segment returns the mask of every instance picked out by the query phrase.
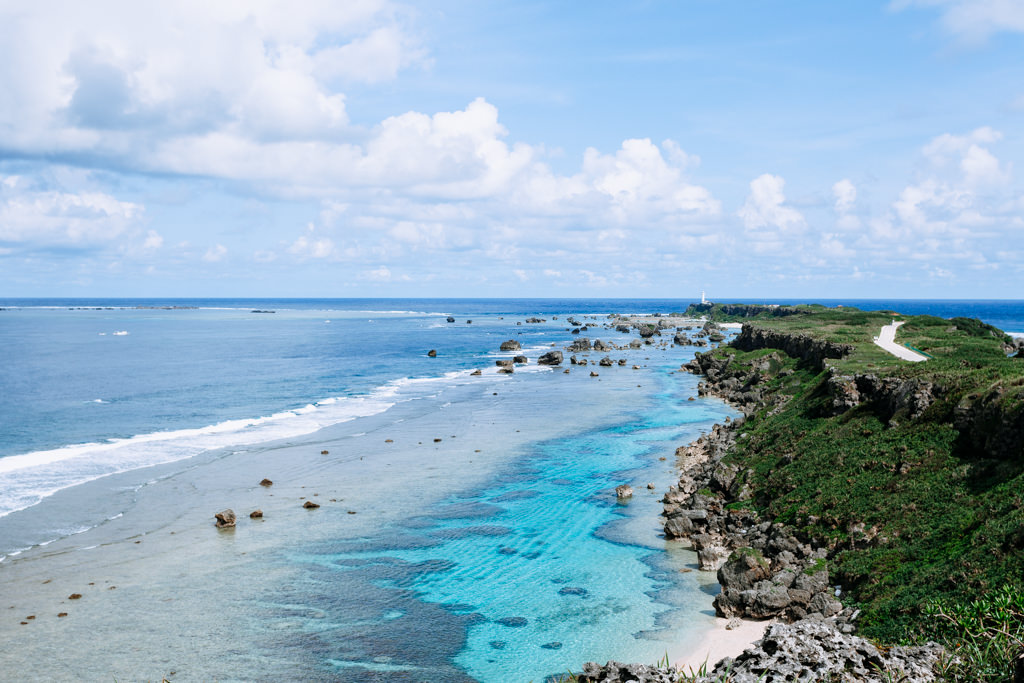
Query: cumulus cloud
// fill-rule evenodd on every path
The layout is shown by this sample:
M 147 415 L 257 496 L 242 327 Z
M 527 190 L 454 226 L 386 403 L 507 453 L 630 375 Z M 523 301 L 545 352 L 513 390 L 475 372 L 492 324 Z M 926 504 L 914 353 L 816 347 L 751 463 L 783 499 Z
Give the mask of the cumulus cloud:
M 363 0 L 341 3 L 318 0 L 303 3 L 301 11 L 282 1 L 204 3 L 193 0 L 172 0 L 151 6 L 122 0 L 100 0 L 87 6 L 68 0 L 0 11 L 0 80 L 6 96 L 0 101 L 0 126 L 7 132 L 5 143 L 28 153 L 87 153 L 132 164 L 154 143 L 171 137 L 222 134 L 255 141 L 327 139 L 341 134 L 349 122 L 338 80 L 378 82 L 395 77 L 400 69 L 423 62 L 426 56 L 405 20 L 408 10 L 387 0 Z
M 782 177 L 766 173 L 750 182 L 750 193 L 738 213 L 748 231 L 764 228 L 773 228 L 785 232 L 792 232 L 804 227 L 806 222 L 802 214 L 794 208 L 784 205 L 785 201 L 784 189 L 785 181 Z
M 1001 32 L 1024 33 L 1024 6 L 1017 0 L 894 0 L 892 7 L 898 10 L 913 6 L 939 8 L 942 13 L 942 24 L 948 32 L 967 42 L 981 42 L 993 34 Z
M 218 243 L 208 249 L 202 257 L 203 261 L 213 263 L 221 261 L 228 251 L 224 245 Z
M 18 176 L 6 176 L 0 184 L 0 244 L 25 250 L 56 247 L 81 248 L 98 248 L 115 242 L 138 231 L 144 214 L 143 206 L 135 203 L 122 201 L 106 193 L 93 191 L 73 192 L 40 188 L 37 184 Z M 147 243 L 152 245 L 153 237 L 147 237 Z
M 852 210 L 855 204 L 857 196 L 857 191 L 855 185 L 848 179 L 844 179 L 835 183 L 832 188 L 833 194 L 835 198 L 835 211 L 840 214 L 847 214 Z

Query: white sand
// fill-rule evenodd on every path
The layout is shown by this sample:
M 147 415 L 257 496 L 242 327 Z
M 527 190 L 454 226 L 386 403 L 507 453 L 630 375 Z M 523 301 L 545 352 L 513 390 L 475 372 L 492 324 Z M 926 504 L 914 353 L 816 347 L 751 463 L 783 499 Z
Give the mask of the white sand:
M 714 627 L 706 633 L 701 641 L 685 656 L 673 663 L 685 672 L 698 671 L 706 661 L 708 673 L 717 662 L 726 657 L 736 657 L 758 640 L 762 638 L 766 629 L 774 621 L 741 621 L 739 626 L 730 630 L 726 629 L 729 619 L 715 619 Z

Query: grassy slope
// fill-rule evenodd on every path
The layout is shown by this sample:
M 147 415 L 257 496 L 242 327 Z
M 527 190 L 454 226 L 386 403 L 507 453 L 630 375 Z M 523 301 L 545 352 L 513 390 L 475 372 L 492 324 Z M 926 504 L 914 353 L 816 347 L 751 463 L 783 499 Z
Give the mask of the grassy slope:
M 864 373 L 927 380 L 943 387 L 945 392 L 920 418 L 883 421 L 871 405 L 861 405 L 839 416 L 832 415 L 823 372 L 786 360 L 794 374 L 769 380 L 773 390 L 793 396 L 781 413 L 751 417 L 742 429 L 750 435 L 741 440 L 731 459 L 752 470 L 749 481 L 755 496 L 743 504 L 802 529 L 811 536 L 831 539 L 836 548 L 831 573 L 863 611 L 861 632 L 888 642 L 914 638 L 923 621 L 916 619 L 924 602 L 944 598 L 966 602 L 1005 583 L 1020 584 L 1024 575 L 1024 455 L 999 459 L 969 443 L 954 426 L 954 409 L 989 396 L 1020 424 L 1024 360 L 1006 358 L 1000 345 L 1002 334 L 976 322 L 952 321 L 926 316 L 904 317 L 887 313 L 817 308 L 795 316 L 757 320 L 753 323 L 856 345 L 854 353 L 833 363 L 842 374 Z M 894 317 L 907 321 L 896 338 L 936 357 L 917 364 L 899 361 L 873 344 L 872 337 Z M 743 359 L 771 352 L 722 349 Z

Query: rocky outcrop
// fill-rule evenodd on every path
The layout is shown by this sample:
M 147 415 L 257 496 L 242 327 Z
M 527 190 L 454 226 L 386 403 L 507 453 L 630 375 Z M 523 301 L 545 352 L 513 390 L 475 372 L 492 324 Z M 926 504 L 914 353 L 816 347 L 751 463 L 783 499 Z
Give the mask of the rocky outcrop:
M 770 348 L 781 350 L 790 356 L 812 364 L 820 370 L 824 369 L 824 359 L 838 359 L 844 357 L 853 351 L 853 346 L 814 338 L 807 334 L 785 332 L 745 323 L 740 333 L 730 344 L 736 348 L 746 351 Z
M 840 375 L 831 367 L 826 386 L 832 400 L 832 407 L 835 414 L 841 414 L 861 404 L 870 404 L 882 420 L 889 421 L 896 417 L 914 420 L 919 418 L 944 391 L 932 382 L 916 378 L 880 377 L 872 374 Z
M 710 315 L 715 311 L 716 307 L 723 315 L 734 318 L 750 318 L 759 316 L 784 317 L 800 313 L 800 309 L 792 306 L 778 306 L 751 304 L 724 304 L 703 303 L 699 304 L 691 304 L 684 314 L 692 317 Z
M 933 643 L 915 647 L 895 647 L 884 651 L 862 638 L 843 633 L 831 619 L 803 619 L 793 624 L 776 624 L 769 626 L 762 638 L 734 659 L 724 659 L 706 676 L 682 676 L 689 673 L 670 667 L 635 665 L 609 662 L 603 666 L 593 663 L 585 664 L 581 675 L 576 679 L 581 683 L 677 683 L 680 679 L 697 683 L 720 683 L 724 680 L 734 683 L 815 683 L 828 680 L 837 683 L 888 683 L 892 681 L 913 681 L 917 683 L 928 683 L 936 680 L 935 669 L 944 653 L 942 647 Z
M 521 350 L 521 346 L 519 342 L 515 340 L 508 340 L 501 343 L 500 348 L 501 351 L 516 351 Z
M 563 361 L 563 355 L 561 351 L 550 351 L 538 357 L 537 363 L 540 365 L 560 365 Z
M 584 337 L 576 339 L 567 347 L 566 347 L 569 352 L 582 352 L 591 350 L 591 343 L 589 338 Z
M 633 494 L 633 490 L 631 486 L 627 484 L 623 484 L 616 487 L 616 495 L 618 499 L 623 499 L 631 497 Z

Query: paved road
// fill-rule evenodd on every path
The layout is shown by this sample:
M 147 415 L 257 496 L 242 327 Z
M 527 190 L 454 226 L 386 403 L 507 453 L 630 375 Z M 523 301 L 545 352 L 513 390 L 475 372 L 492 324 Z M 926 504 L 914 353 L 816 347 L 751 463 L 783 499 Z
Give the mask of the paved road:
M 890 353 L 904 360 L 915 362 L 926 361 L 927 357 L 898 344 L 894 341 L 897 328 L 904 323 L 894 321 L 888 325 L 882 327 L 879 336 L 874 339 L 874 343 Z

